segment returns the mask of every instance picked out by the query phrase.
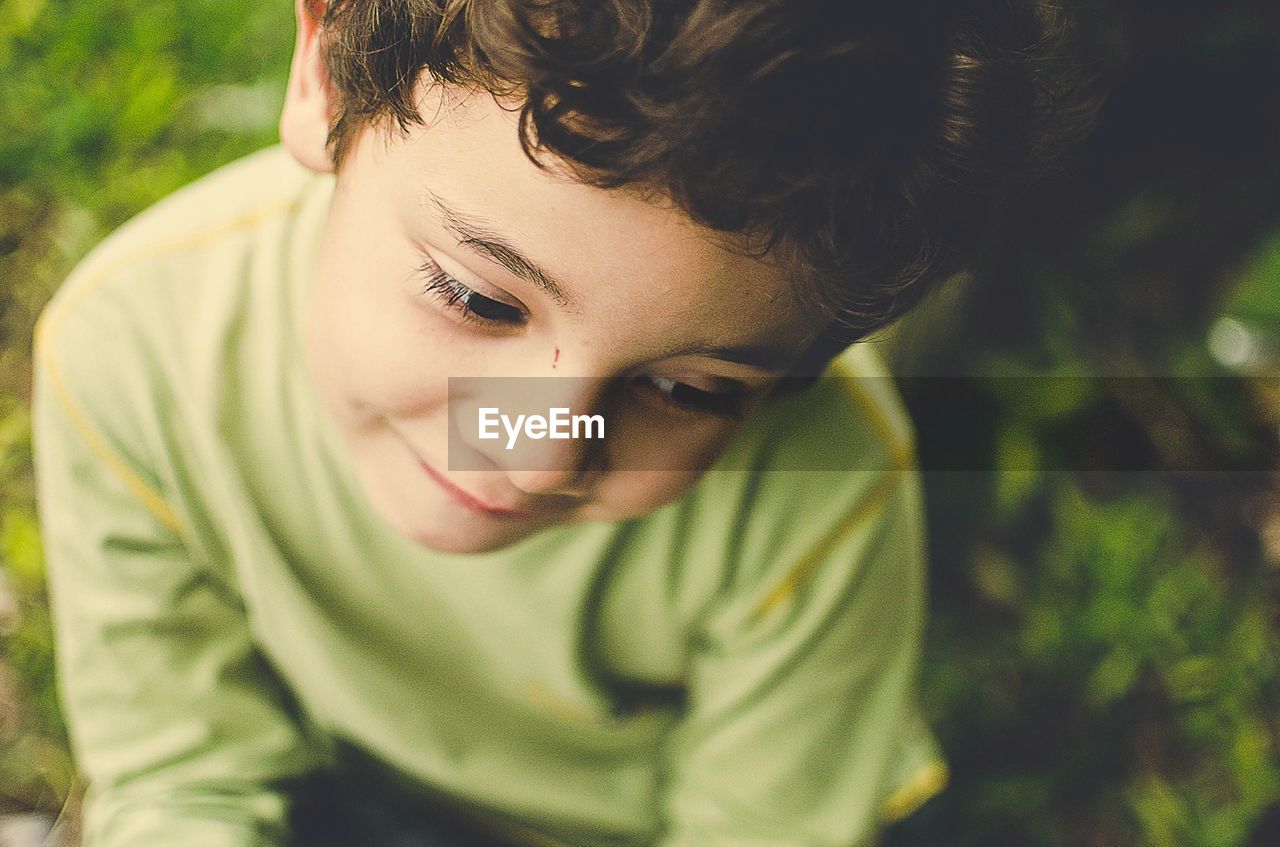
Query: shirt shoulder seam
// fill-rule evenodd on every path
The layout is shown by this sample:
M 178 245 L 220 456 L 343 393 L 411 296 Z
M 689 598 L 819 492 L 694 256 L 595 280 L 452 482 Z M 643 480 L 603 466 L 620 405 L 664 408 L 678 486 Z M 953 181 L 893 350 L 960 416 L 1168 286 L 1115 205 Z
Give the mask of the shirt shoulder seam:
M 842 360 L 837 359 L 832 364 L 832 372 L 841 385 L 870 423 L 889 456 L 891 467 L 905 469 L 913 465 L 915 460 L 914 440 L 909 435 L 903 436 L 895 428 L 882 406 L 881 402 L 874 398 L 862 383 L 863 377 L 853 372 L 848 364 Z
M 833 363 L 832 371 L 868 420 L 888 455 L 888 466 L 881 474 L 866 496 L 861 499 L 843 520 L 798 558 L 769 592 L 753 608 L 751 616 L 758 620 L 787 602 L 808 578 L 831 549 L 861 528 L 891 497 L 904 474 L 913 467 L 915 459 L 913 441 L 898 437 L 891 423 L 877 402 L 859 382 L 859 378 L 838 360 Z
M 943 761 L 933 760 L 924 764 L 909 778 L 894 790 L 881 805 L 881 818 L 887 823 L 896 822 L 910 816 L 931 799 L 945 789 L 949 781 L 949 770 Z
M 249 212 L 183 236 L 144 247 L 107 264 L 82 281 L 66 297 L 40 316 L 33 334 L 35 359 L 44 367 L 57 398 L 87 446 L 111 469 L 149 512 L 163 524 L 180 535 L 187 533 L 185 524 L 159 491 L 142 479 L 107 443 L 72 397 L 60 370 L 54 360 L 52 349 L 59 330 L 74 307 L 104 282 L 126 269 L 152 258 L 186 249 L 192 249 L 297 208 L 301 201 L 294 199 L 265 204 Z

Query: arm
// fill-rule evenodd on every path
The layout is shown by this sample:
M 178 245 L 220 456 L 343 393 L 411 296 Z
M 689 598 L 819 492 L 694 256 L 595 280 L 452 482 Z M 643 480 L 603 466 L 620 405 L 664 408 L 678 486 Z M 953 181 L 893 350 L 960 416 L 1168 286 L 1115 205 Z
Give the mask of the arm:
M 34 434 L 39 504 L 55 631 L 60 693 L 78 766 L 89 782 L 84 825 L 84 847 L 261 846 L 283 844 L 286 803 L 280 781 L 309 769 L 313 755 L 286 708 L 278 685 L 253 645 L 236 591 L 195 555 L 187 520 L 166 498 L 146 455 L 158 443 L 151 431 L 137 424 L 139 405 L 148 402 L 142 377 L 121 360 L 126 330 L 103 314 L 64 316 L 53 308 L 46 312 L 37 339 L 34 408 Z
M 913 685 L 920 650 L 925 594 L 918 480 L 912 471 L 890 470 L 833 512 L 842 516 L 783 569 L 764 568 L 767 575 L 715 613 L 703 631 L 703 645 L 692 666 L 690 710 L 669 752 L 670 776 L 665 801 L 668 829 L 661 847 L 843 847 L 869 843 L 885 820 L 908 813 L 940 788 L 946 772 L 928 734 L 914 713 Z

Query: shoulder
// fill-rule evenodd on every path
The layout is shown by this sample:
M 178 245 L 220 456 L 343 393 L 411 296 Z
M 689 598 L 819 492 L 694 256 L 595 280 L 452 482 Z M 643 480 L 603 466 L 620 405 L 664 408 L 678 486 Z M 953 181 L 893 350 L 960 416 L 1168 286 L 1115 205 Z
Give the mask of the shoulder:
M 217 392 L 218 356 L 224 356 L 228 327 L 235 327 L 254 279 L 285 279 L 299 209 L 314 179 L 280 148 L 269 148 L 233 163 L 172 194 L 123 225 L 80 262 L 42 312 L 33 337 L 38 439 L 75 438 L 138 490 L 159 491 L 164 457 L 174 453 L 172 429 L 190 402 L 190 391 L 204 383 Z
M 175 305 L 175 295 L 192 292 L 214 276 L 226 277 L 229 266 L 242 259 L 273 230 L 287 225 L 290 215 L 297 210 L 310 175 L 280 148 L 272 147 L 238 160 L 175 192 L 130 220 L 94 248 L 75 268 L 42 313 L 36 332 L 37 351 L 70 346 L 69 329 L 74 324 L 79 333 L 96 335 L 121 329 L 114 321 L 160 319 Z
M 699 496 L 719 503 L 719 509 L 701 509 L 702 514 L 719 513 L 730 525 L 718 527 L 727 544 L 728 572 L 721 586 L 742 614 L 760 614 L 818 583 L 854 581 L 869 561 L 901 570 L 901 578 L 919 582 L 924 562 L 922 503 L 911 424 L 888 371 L 871 345 L 862 343 L 843 353 L 818 381 L 771 401 L 736 439 L 717 471 L 709 474 Z M 890 558 L 879 554 L 887 544 L 900 552 Z
M 881 482 L 899 480 L 915 468 L 914 432 L 891 375 L 872 346 L 864 344 L 852 347 L 831 363 L 821 378 L 783 391 L 769 401 L 744 427 L 720 461 L 710 487 L 740 487 L 756 521 L 776 522 L 794 529 L 820 531 L 852 508 L 863 507 Z
M 771 436 L 776 443 L 770 453 L 770 468 L 798 467 L 818 471 L 881 471 L 907 468 L 914 462 L 914 440 L 911 422 L 902 404 L 892 376 L 871 343 L 853 345 L 830 364 L 824 375 L 811 385 L 785 395 L 774 404 L 767 424 L 775 429 Z
M 250 275 L 249 268 L 256 263 L 275 261 L 283 266 L 288 232 L 312 176 L 278 147 L 260 151 L 224 167 L 170 195 L 123 225 L 91 251 L 75 268 L 40 315 L 34 337 L 36 365 L 65 379 L 90 395 L 111 385 L 118 388 L 124 376 L 120 368 L 147 362 L 159 367 L 164 359 L 178 356 L 193 337 L 193 318 L 199 314 L 202 328 L 216 311 L 231 309 Z
M 156 256 L 215 247 L 223 241 L 272 218 L 282 216 L 297 204 L 301 193 L 311 175 L 278 146 L 272 146 L 236 160 L 166 196 L 119 227 L 83 259 L 60 290 L 57 299 L 65 299 L 86 284 L 86 278 L 100 278 L 114 268 L 137 266 Z

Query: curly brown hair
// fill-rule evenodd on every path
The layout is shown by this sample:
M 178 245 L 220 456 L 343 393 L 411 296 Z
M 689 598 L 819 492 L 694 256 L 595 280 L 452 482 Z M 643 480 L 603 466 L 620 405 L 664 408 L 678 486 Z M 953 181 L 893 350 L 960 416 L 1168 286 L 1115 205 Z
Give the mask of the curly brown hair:
M 1035 0 L 330 0 L 323 15 L 321 43 L 335 105 L 329 143 L 338 167 L 360 126 L 393 121 L 403 132 L 421 121 L 413 93 L 424 70 L 439 81 L 513 98 L 520 104 L 520 139 L 529 158 L 544 168 L 547 154 L 587 185 L 659 191 L 701 225 L 744 236 L 749 250 L 783 263 L 799 294 L 825 324 L 819 359 L 892 321 L 971 259 L 1001 198 L 1035 167 L 1088 127 L 1092 99 L 1065 47 L 1066 26 Z

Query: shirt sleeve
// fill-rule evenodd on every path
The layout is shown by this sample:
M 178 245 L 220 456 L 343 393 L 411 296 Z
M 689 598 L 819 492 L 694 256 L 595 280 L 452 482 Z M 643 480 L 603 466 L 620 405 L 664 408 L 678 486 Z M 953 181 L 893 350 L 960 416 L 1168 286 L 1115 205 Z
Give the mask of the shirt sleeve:
M 33 415 L 38 498 L 54 626 L 59 690 L 77 765 L 87 783 L 83 847 L 170 847 L 195 843 L 209 847 L 264 847 L 283 843 L 288 800 L 282 782 L 309 769 L 313 758 L 279 684 L 254 646 L 236 590 L 192 552 L 191 534 L 181 513 L 168 502 L 153 461 L 159 439 L 146 421 L 146 379 L 122 351 L 130 346 L 127 327 L 99 312 L 69 318 L 50 307 L 37 333 Z
M 798 521 L 811 510 L 822 512 L 825 529 L 802 546 L 755 537 L 746 542 L 784 560 L 783 566 L 760 565 L 760 577 L 716 611 L 707 623 L 691 672 L 689 709 L 669 750 L 669 773 L 664 802 L 667 828 L 660 847 L 846 847 L 871 843 L 884 822 L 910 813 L 944 785 L 947 770 L 916 708 L 914 688 L 922 638 L 925 592 L 919 479 L 912 469 L 901 467 L 879 472 L 822 472 L 793 474 L 781 485 Z M 786 538 L 786 515 L 771 534 Z

